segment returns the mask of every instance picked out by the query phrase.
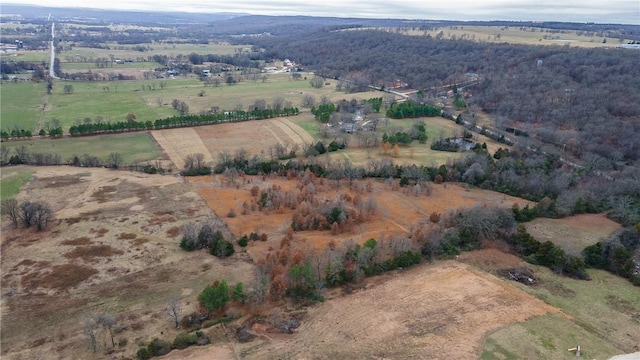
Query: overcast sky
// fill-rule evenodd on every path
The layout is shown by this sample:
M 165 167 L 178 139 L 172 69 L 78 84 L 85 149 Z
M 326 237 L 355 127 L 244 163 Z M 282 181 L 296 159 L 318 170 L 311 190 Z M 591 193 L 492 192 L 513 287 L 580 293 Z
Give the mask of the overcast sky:
M 223 1 L 209 0 L 101 0 L 33 0 L 13 1 L 9 2 L 47 6 L 147 10 L 181 11 L 194 12 L 237 12 L 270 15 L 296 15 L 385 18 L 454 20 L 509 20 L 619 23 L 640 25 L 640 0 L 456 0 L 317 0 L 227 0 Z

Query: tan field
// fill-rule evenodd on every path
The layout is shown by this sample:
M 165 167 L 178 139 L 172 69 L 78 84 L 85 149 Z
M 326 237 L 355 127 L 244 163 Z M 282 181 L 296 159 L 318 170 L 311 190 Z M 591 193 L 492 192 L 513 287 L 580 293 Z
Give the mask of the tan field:
M 536 219 L 526 224 L 527 230 L 530 234 L 540 241 L 552 241 L 559 245 L 569 253 L 578 255 L 585 247 L 594 244 L 595 242 L 604 240 L 614 232 L 622 227 L 621 225 L 607 218 L 605 214 L 582 214 L 562 219 L 554 219 L 542 218 Z

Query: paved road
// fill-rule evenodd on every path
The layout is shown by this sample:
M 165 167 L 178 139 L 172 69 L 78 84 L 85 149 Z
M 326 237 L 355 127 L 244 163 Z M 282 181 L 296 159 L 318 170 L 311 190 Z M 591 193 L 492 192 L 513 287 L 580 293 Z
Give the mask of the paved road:
M 58 78 L 55 76 L 54 69 L 55 54 L 54 39 L 55 35 L 54 34 L 55 27 L 55 23 L 52 23 L 51 27 L 51 31 L 50 52 L 50 59 L 49 76 L 52 78 Z

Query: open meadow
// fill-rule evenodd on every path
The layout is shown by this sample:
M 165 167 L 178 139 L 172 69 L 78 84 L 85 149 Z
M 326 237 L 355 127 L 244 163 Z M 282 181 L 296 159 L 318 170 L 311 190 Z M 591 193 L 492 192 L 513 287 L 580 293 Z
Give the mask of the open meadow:
M 527 231 L 534 237 L 541 242 L 548 241 L 552 241 L 564 249 L 567 253 L 579 255 L 584 248 L 597 242 L 602 241 L 617 230 L 621 229 L 621 225 L 607 218 L 605 214 L 582 214 L 566 218 L 560 219 L 539 218 L 527 223 L 526 222 Z
M 453 26 L 439 28 L 427 31 L 407 30 L 403 32 L 409 35 L 428 35 L 435 38 L 440 36 L 444 39 L 463 39 L 481 42 L 504 43 L 531 45 L 543 45 L 581 47 L 593 48 L 600 47 L 614 47 L 620 44 L 626 43 L 629 39 L 623 39 L 607 37 L 599 37 L 585 31 L 565 30 L 560 31 L 552 29 L 525 27 L 493 26 Z

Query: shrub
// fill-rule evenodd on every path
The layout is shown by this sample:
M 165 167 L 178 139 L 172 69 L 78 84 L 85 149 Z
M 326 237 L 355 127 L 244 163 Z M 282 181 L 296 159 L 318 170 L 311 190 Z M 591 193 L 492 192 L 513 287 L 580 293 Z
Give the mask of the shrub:
M 222 258 L 230 256 L 234 254 L 235 250 L 233 244 L 226 240 L 222 239 L 217 241 L 211 245 L 210 249 L 210 253 L 215 256 Z
M 248 237 L 245 233 L 245 235 L 238 239 L 238 245 L 242 247 L 246 247 L 248 244 Z
M 229 288 L 225 280 L 214 283 L 213 285 L 206 287 L 200 295 L 199 300 L 200 304 L 210 312 L 221 310 L 228 303 L 229 299 Z
M 371 238 L 364 242 L 363 247 L 364 248 L 366 248 L 375 249 L 375 248 L 377 244 L 376 240 L 373 238 Z
M 125 347 L 128 343 L 128 339 L 126 338 L 121 338 L 118 343 L 119 347 Z
M 150 342 L 147 348 L 148 352 L 151 357 L 155 356 L 159 356 L 167 354 L 171 351 L 171 345 L 166 341 L 156 338 Z
M 136 359 L 141 360 L 147 360 L 152 358 L 152 356 L 149 352 L 147 348 L 143 347 L 139 349 L 136 354 Z
M 233 300 L 237 302 L 243 303 L 246 299 L 246 295 L 244 292 L 243 288 L 243 284 L 244 283 L 241 282 L 237 283 L 233 290 Z
M 188 347 L 197 343 L 198 339 L 198 338 L 195 334 L 181 333 L 177 335 L 172 344 L 172 348 L 177 349 L 183 349 Z

